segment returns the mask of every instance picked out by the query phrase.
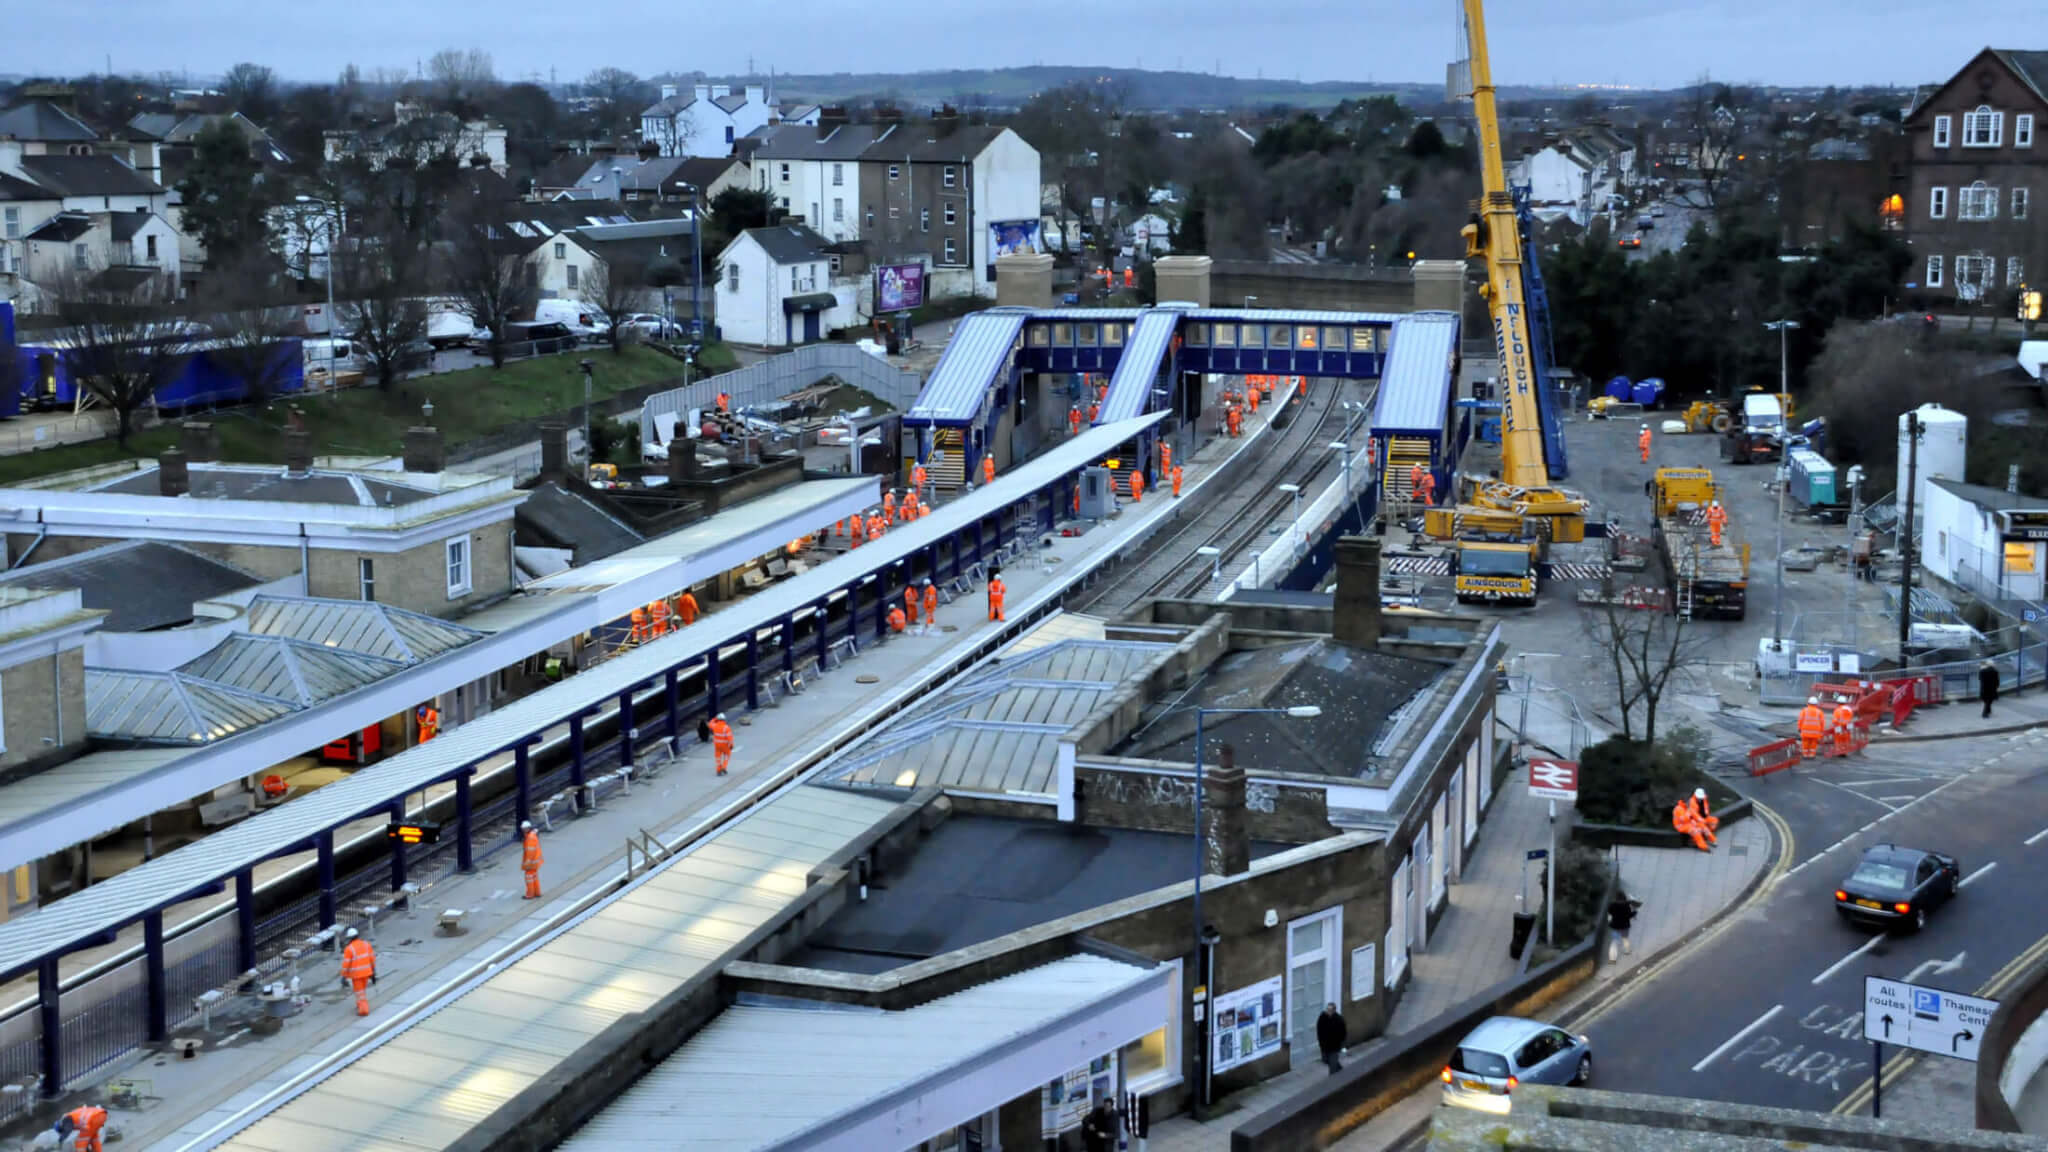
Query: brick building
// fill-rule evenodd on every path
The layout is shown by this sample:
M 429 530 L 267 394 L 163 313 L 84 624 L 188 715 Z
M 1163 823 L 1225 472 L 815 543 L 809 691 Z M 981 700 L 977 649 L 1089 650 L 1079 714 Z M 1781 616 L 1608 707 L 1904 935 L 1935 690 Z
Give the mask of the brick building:
M 1905 213 L 1907 239 L 1916 253 L 1907 284 L 1937 302 L 1997 307 L 2048 264 L 2048 231 L 2033 200 L 2048 184 L 2048 146 L 2037 138 L 2048 121 L 2048 51 L 2017 51 L 1985 48 L 1946 82 L 1920 99 L 1903 122 L 1911 154 L 1911 186 Z

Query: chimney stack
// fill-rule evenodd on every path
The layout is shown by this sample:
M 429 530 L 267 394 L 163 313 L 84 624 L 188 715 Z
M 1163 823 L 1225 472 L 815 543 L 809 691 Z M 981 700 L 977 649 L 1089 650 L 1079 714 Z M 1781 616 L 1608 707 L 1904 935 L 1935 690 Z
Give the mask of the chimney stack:
M 432 426 L 409 427 L 405 434 L 402 461 L 404 471 L 410 473 L 436 474 L 445 471 L 446 464 L 444 444 L 440 430 Z
M 677 94 L 678 90 L 676 85 L 672 83 L 665 83 L 660 86 L 661 100 L 668 100 L 674 98 Z
M 220 458 L 218 429 L 209 421 L 188 421 L 180 426 L 180 440 L 179 447 L 187 460 L 198 463 L 214 462 Z
M 669 445 L 668 478 L 672 482 L 697 480 L 702 472 L 698 454 L 698 443 L 696 439 L 679 436 Z
M 292 426 L 286 430 L 284 436 L 285 466 L 288 474 L 302 477 L 310 474 L 313 466 L 312 434 L 303 426 L 303 422 L 295 413 Z
M 1369 649 L 1377 647 L 1381 632 L 1381 573 L 1379 540 L 1368 537 L 1344 537 L 1335 543 L 1335 557 L 1337 574 L 1332 635 L 1335 640 L 1348 646 Z
M 567 477 L 568 470 L 568 444 L 566 423 L 560 420 L 550 420 L 541 422 L 541 456 L 540 477 L 541 481 L 558 483 Z
M 167 497 L 176 497 L 184 495 L 189 491 L 189 473 L 186 454 L 177 448 L 165 450 L 159 457 L 159 475 L 160 495 Z
M 1242 874 L 1249 869 L 1249 841 L 1246 799 L 1247 787 L 1245 772 L 1236 766 L 1233 746 L 1226 744 L 1219 751 L 1219 765 L 1205 769 L 1205 796 L 1203 857 L 1205 873 L 1227 877 Z

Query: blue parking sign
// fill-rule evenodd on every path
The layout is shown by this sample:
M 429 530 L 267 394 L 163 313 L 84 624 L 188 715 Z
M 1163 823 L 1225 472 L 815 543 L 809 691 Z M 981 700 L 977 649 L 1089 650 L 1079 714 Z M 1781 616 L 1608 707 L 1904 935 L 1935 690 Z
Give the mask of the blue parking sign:
M 1913 988 L 1913 1008 L 1915 1015 L 1930 1020 L 1939 1020 L 1941 1016 L 1940 998 L 1938 991 L 1930 989 Z

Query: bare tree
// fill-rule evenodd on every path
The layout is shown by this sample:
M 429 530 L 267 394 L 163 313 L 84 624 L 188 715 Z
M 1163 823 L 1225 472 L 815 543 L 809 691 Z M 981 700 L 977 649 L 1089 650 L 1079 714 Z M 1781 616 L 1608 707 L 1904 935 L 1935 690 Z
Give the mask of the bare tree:
M 621 351 L 622 325 L 631 315 L 648 310 L 648 282 L 645 268 L 620 255 L 610 259 L 600 257 L 586 270 L 581 291 L 583 302 L 609 325 L 608 338 L 614 355 Z
M 188 363 L 194 326 L 170 310 L 178 295 L 173 277 L 154 277 L 136 282 L 81 268 L 38 283 L 46 301 L 61 320 L 65 364 L 77 386 L 115 413 L 117 442 L 125 448 L 135 427 L 135 414 L 151 403 L 157 390 L 175 380 Z
M 300 326 L 296 308 L 277 306 L 276 301 L 289 297 L 289 280 L 275 254 L 251 249 L 208 275 L 206 291 L 199 301 L 201 322 L 212 332 L 211 355 L 245 384 L 250 401 L 260 403 L 269 400 L 290 377 L 299 359 L 289 339 Z
M 532 245 L 518 240 L 505 225 L 496 206 L 483 203 L 475 195 L 458 199 L 458 207 L 441 248 L 441 280 L 473 327 L 489 331 L 487 348 L 494 368 L 504 366 L 506 325 L 516 316 L 531 308 L 539 291 L 527 276 L 529 268 L 524 259 Z
M 244 61 L 231 67 L 222 79 L 222 92 L 231 108 L 260 124 L 267 124 L 280 107 L 280 95 L 276 75 L 270 67 Z
M 337 282 L 346 301 L 337 308 L 346 331 L 366 355 L 381 390 L 390 391 L 398 381 L 414 346 L 426 336 L 427 314 L 418 295 L 427 282 L 428 256 L 419 233 L 408 226 L 399 209 L 382 203 L 361 214 L 351 225 L 350 249 L 339 263 Z
M 647 86 L 635 73 L 614 67 L 604 67 L 592 71 L 583 82 L 585 93 L 597 100 L 597 126 L 602 134 L 614 133 L 627 126 L 646 104 Z
M 474 47 L 466 50 L 449 48 L 439 51 L 429 58 L 426 68 L 429 96 L 435 108 L 469 120 L 480 116 L 498 84 L 490 54 Z
M 1717 219 L 1730 204 L 1743 159 L 1742 147 L 1754 129 L 1754 114 L 1746 94 L 1702 76 L 1693 88 L 1691 101 L 1683 114 L 1680 129 L 1690 150 L 1690 169 L 1695 178 L 1680 183 L 1673 200 L 1688 207 L 1702 210 Z
M 1659 708 L 1667 691 L 1678 682 L 1684 668 L 1700 659 L 1708 636 L 1692 630 L 1688 619 L 1675 613 L 1617 603 L 1613 584 L 1603 586 L 1602 602 L 1585 607 L 1585 633 L 1595 658 L 1601 661 L 1609 672 L 1624 739 L 1636 740 L 1635 719 L 1642 718 L 1642 740 L 1655 741 Z

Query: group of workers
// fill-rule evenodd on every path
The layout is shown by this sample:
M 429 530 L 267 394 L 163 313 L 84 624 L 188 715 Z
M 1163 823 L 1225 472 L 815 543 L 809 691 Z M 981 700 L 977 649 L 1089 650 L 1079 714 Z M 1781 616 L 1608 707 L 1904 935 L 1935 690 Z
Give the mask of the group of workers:
M 1103 292 L 1107 294 L 1114 291 L 1115 287 L 1116 274 L 1115 270 L 1109 267 L 1100 267 L 1096 272 L 1103 280 Z M 1134 289 L 1136 284 L 1134 265 L 1127 265 L 1122 272 L 1123 288 L 1128 289 Z
M 1256 414 L 1261 404 L 1271 400 L 1272 377 L 1262 377 L 1263 384 L 1250 383 L 1242 390 L 1227 386 L 1220 397 L 1224 406 L 1224 427 L 1228 435 L 1233 438 L 1241 437 L 1246 413 Z
M 644 606 L 634 608 L 630 615 L 629 640 L 635 644 L 644 643 L 667 635 L 672 631 L 694 624 L 702 611 L 692 592 L 686 589 L 673 602 L 668 598 L 659 598 Z
M 1711 814 L 1708 798 L 1704 788 L 1696 788 L 1691 796 L 1674 804 L 1672 818 L 1674 828 L 1690 837 L 1695 847 L 1702 851 L 1710 851 L 1717 842 L 1718 818 Z
M 903 633 L 918 620 L 920 603 L 923 610 L 923 627 L 928 630 L 935 625 L 935 617 L 939 599 L 938 589 L 932 579 L 927 578 L 922 585 L 908 584 L 904 591 L 904 603 L 902 607 L 892 607 L 888 615 L 888 625 L 893 633 Z
M 1411 498 L 1426 507 L 1434 507 L 1435 478 L 1433 472 L 1425 463 L 1416 462 L 1410 468 Z
M 918 494 L 918 486 L 905 490 L 900 502 L 894 489 L 886 491 L 880 508 L 872 508 L 864 515 L 858 512 L 836 523 L 834 530 L 839 537 L 849 540 L 850 548 L 857 548 L 866 542 L 880 539 L 892 524 L 908 523 L 930 514 L 932 509 Z
M 1832 739 L 1835 755 L 1847 755 L 1854 750 L 1856 719 L 1855 709 L 1845 700 L 1838 701 L 1831 714 L 1826 711 L 1817 696 L 1812 696 L 1799 714 L 1797 730 L 1802 756 L 1809 758 L 1819 755 L 1824 742 Z

